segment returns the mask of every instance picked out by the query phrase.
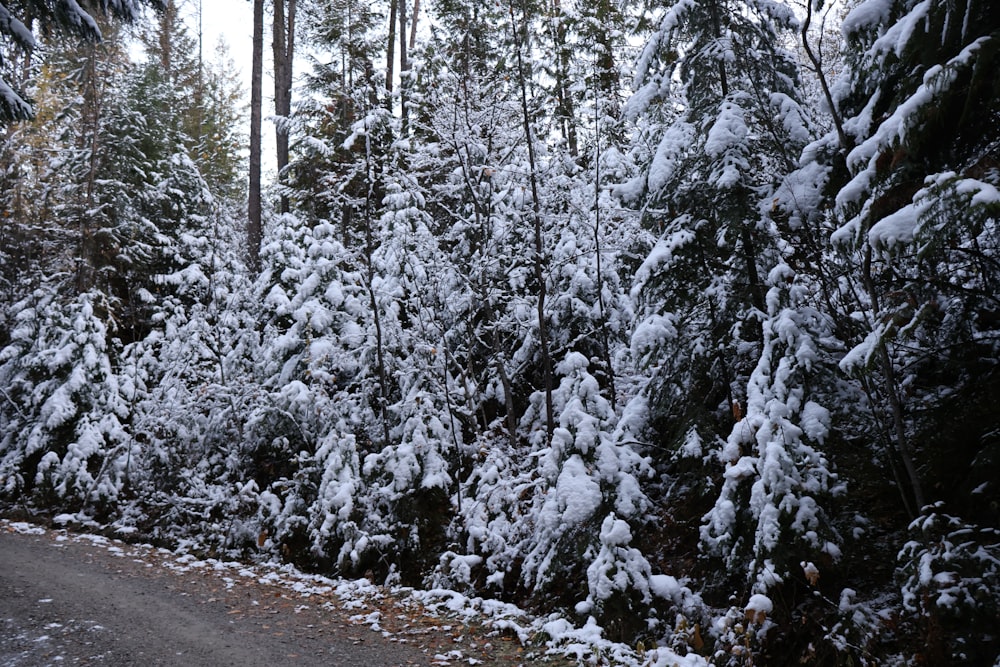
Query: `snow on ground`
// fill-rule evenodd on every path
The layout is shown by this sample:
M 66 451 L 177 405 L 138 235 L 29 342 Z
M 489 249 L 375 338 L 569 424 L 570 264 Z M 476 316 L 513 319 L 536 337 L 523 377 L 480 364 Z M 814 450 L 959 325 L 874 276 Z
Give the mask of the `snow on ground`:
M 296 594 L 304 601 L 314 599 L 318 605 L 334 608 L 330 598 L 336 599 L 336 608 L 359 611 L 349 619 L 392 641 L 408 642 L 406 635 L 438 633 L 459 640 L 458 628 L 473 626 L 482 629 L 481 633 L 498 642 L 515 638 L 520 644 L 519 655 L 526 663 L 541 659 L 566 659 L 582 664 L 610 664 L 631 667 L 661 666 L 698 667 L 709 664 L 702 656 L 680 656 L 664 647 L 639 654 L 631 647 L 605 639 L 599 626 L 591 619 L 580 628 L 558 614 L 536 617 L 510 603 L 464 595 L 448 589 L 418 590 L 406 587 L 377 585 L 367 579 L 348 580 L 303 573 L 290 565 L 274 562 L 253 564 L 198 557 L 188 552 L 186 547 L 173 551 L 146 544 L 132 544 L 98 535 L 54 529 L 56 545 L 70 541 L 106 549 L 113 556 L 132 559 L 152 567 L 153 563 L 177 574 L 197 573 L 214 575 L 229 589 L 242 579 L 277 587 Z M 457 642 L 454 648 L 432 655 L 432 665 L 483 664 L 468 650 Z M 430 618 L 418 628 L 408 623 L 406 633 L 387 629 L 386 613 Z M 0 531 L 37 535 L 48 534 L 48 530 L 33 524 L 0 519 Z M 55 522 L 95 529 L 96 523 L 78 521 L 70 515 L 60 515 Z

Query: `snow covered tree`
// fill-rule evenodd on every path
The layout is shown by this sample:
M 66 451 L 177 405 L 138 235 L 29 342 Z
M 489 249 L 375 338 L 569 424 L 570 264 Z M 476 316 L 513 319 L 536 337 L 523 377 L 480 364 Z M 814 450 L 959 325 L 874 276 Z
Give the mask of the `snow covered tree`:
M 645 219 L 659 238 L 637 275 L 635 289 L 642 308 L 632 350 L 651 370 L 650 397 L 662 429 L 683 440 L 692 425 L 714 419 L 713 414 L 742 398 L 738 386 L 747 375 L 760 337 L 760 318 L 765 309 L 762 273 L 766 276 L 770 241 L 758 232 L 759 203 L 767 200 L 807 138 L 796 99 L 794 55 L 781 48 L 781 35 L 796 25 L 791 10 L 773 2 L 735 2 L 711 0 L 670 5 L 640 58 L 635 94 L 625 110 L 630 118 L 648 118 L 645 131 L 656 148 L 642 177 L 617 190 L 627 201 L 642 201 Z M 680 112 L 671 109 L 680 99 Z
M 5 353 L 24 358 L 6 369 L 37 406 L 62 400 L 61 416 L 26 440 L 11 437 L 8 462 L 17 461 L 21 478 L 45 480 L 67 504 L 105 500 L 101 510 L 110 512 L 123 496 L 142 488 L 149 518 L 165 505 L 157 503 L 167 465 L 184 470 L 184 457 L 168 455 L 170 447 L 183 448 L 212 434 L 193 434 L 198 428 L 168 420 L 164 405 L 196 404 L 191 398 L 221 366 L 231 339 L 220 333 L 216 264 L 225 254 L 226 225 L 192 158 L 183 129 L 186 107 L 177 101 L 187 94 L 171 84 L 158 59 L 130 69 L 120 42 L 107 38 L 103 44 L 53 52 L 43 82 L 53 81 L 55 94 L 71 98 L 69 103 L 52 100 L 51 108 L 65 107 L 57 145 L 62 147 L 56 159 L 46 158 L 49 170 L 60 177 L 49 198 L 54 222 L 66 238 L 61 247 L 46 247 L 41 290 L 17 307 L 19 332 L 34 325 L 40 348 L 20 350 L 14 340 Z M 76 466 L 89 470 L 91 488 L 85 488 Z M 42 485 L 20 485 L 27 495 L 43 493 Z M 107 413 L 99 429 L 94 425 L 101 410 Z M 30 414 L 7 402 L 13 414 Z M 71 464 L 74 451 L 87 462 Z M 187 356 L 176 349 L 190 343 Z M 82 81 L 84 94 L 74 92 Z
M 35 115 L 33 119 L 8 127 L 3 140 L 0 161 L 2 168 L 0 235 L 0 253 L 4 268 L 1 282 L 0 312 L 31 294 L 49 275 L 65 272 L 74 244 L 72 231 L 59 221 L 58 212 L 62 202 L 59 196 L 61 162 L 51 159 L 53 153 L 59 154 L 66 148 L 67 126 L 74 122 L 73 113 L 63 114 L 66 96 L 73 93 L 75 87 L 62 76 L 58 69 L 43 66 L 35 80 Z M 0 317 L 0 340 L 6 340 L 6 317 Z
M 846 158 L 852 175 L 837 193 L 837 208 L 844 222 L 833 238 L 860 263 L 859 289 L 867 326 L 864 338 L 843 363 L 845 370 L 856 373 L 891 417 L 880 429 L 887 434 L 886 451 L 901 479 L 904 502 L 912 515 L 930 500 L 925 476 L 933 471 L 951 474 L 989 452 L 989 447 L 964 445 L 945 437 L 931 446 L 925 434 L 940 431 L 940 418 L 956 405 L 976 411 L 982 389 L 996 382 L 994 365 L 972 360 L 992 358 L 996 326 L 994 290 L 996 245 L 996 145 L 988 129 L 996 120 L 991 108 L 997 92 L 982 73 L 997 58 L 994 49 L 1000 25 L 986 3 L 970 2 L 959 8 L 942 2 L 861 4 L 845 19 L 844 34 L 858 45 L 851 63 L 857 82 L 844 92 L 845 126 L 857 144 Z M 940 386 L 950 386 L 948 398 L 937 393 Z M 962 443 L 980 442 L 979 438 L 960 438 Z M 887 79 L 896 82 L 889 91 Z
M 371 319 L 356 250 L 349 250 L 339 241 L 337 225 L 321 221 L 310 228 L 292 214 L 278 217 L 263 248 L 265 271 L 259 284 L 265 288 L 262 363 L 259 373 L 265 394 L 251 405 L 242 467 L 264 493 L 260 513 L 273 547 L 296 548 L 295 558 L 330 564 L 348 571 L 370 564 L 366 543 L 376 547 L 366 530 L 382 531 L 376 520 L 371 522 L 357 497 L 364 492 L 360 466 L 362 455 L 375 449 L 373 442 L 382 433 L 370 392 L 374 383 L 370 352 Z
M 14 13 L 5 4 L 0 6 L 0 66 L 4 65 L 13 52 L 31 52 L 38 46 L 31 27 L 35 22 L 46 32 L 54 28 L 87 40 L 98 41 L 102 40 L 102 30 L 97 19 L 76 2 L 65 2 L 51 3 L 44 0 L 23 0 L 16 3 L 7 3 L 14 7 Z M 25 95 L 3 77 L 0 81 L 0 121 L 23 120 L 30 118 L 33 113 L 32 105 Z M 102 0 L 99 5 L 99 12 L 130 21 L 137 18 L 143 5 L 160 6 L 160 0 Z
M 130 416 L 129 405 L 120 391 L 113 364 L 118 354 L 105 324 L 110 305 L 102 293 L 87 292 L 66 303 L 57 292 L 42 288 L 15 306 L 15 324 L 9 344 L 0 351 L 0 369 L 5 401 L 0 414 L 4 435 L 0 443 L 0 476 L 5 480 L 2 492 L 8 498 L 35 499 L 49 506 L 77 509 L 86 508 L 103 514 L 111 510 L 128 481 L 135 444 L 125 428 Z
M 245 131 L 246 111 L 242 84 L 235 73 L 237 69 L 226 43 L 220 40 L 215 49 L 212 61 L 204 65 L 201 108 L 198 116 L 200 127 L 200 139 L 195 145 L 194 159 L 210 190 L 218 201 L 230 202 L 245 201 L 245 166 L 242 155 L 246 148 L 247 138 Z
M 785 46 L 797 24 L 791 8 L 777 2 L 699 0 L 668 4 L 639 59 L 634 93 L 622 113 L 638 125 L 638 158 L 646 165 L 640 176 L 615 190 L 625 201 L 640 204 L 652 246 L 636 272 L 633 290 L 637 311 L 631 353 L 646 375 L 623 418 L 623 435 L 652 445 L 655 464 L 671 474 L 677 496 L 670 512 L 681 521 L 696 521 L 706 509 L 696 499 L 710 497 L 703 465 L 711 461 L 710 449 L 730 431 L 733 418 L 754 390 L 754 366 L 770 374 L 771 358 L 765 353 L 766 275 L 782 260 L 778 235 L 766 212 L 776 190 L 809 137 L 806 115 L 798 103 L 796 58 Z
M 943 654 L 944 636 L 926 630 L 946 626 L 950 600 L 974 600 L 978 584 L 966 578 L 968 549 L 992 550 L 997 516 L 985 508 L 997 502 L 997 418 L 996 315 L 998 176 L 996 124 L 997 87 L 987 72 L 996 64 L 1000 23 L 993 5 L 975 0 L 959 3 L 928 1 L 860 2 L 843 20 L 847 69 L 837 91 L 846 139 L 846 173 L 831 176 L 839 227 L 831 238 L 845 265 L 854 267 L 841 282 L 846 339 L 851 348 L 840 364 L 865 394 L 871 417 L 858 424 L 863 439 L 891 474 L 900 507 L 913 521 L 915 537 L 899 554 L 907 578 L 903 593 L 906 611 L 923 630 L 917 630 L 922 653 L 955 660 L 969 642 L 963 630 L 950 658 Z M 941 605 L 934 587 L 947 580 L 957 585 Z M 933 579 L 941 559 L 955 558 L 955 570 Z M 950 526 L 966 526 L 969 543 L 955 544 Z M 905 518 L 895 517 L 894 545 L 900 545 Z M 918 590 L 927 597 L 920 603 L 905 597 Z M 917 562 L 922 563 L 924 575 L 914 574 Z
M 832 368 L 830 351 L 821 349 L 832 340 L 830 321 L 811 302 L 810 282 L 798 280 L 788 265 L 779 265 L 768 275 L 767 316 L 763 323 L 762 355 L 748 382 L 746 416 L 737 422 L 718 456 L 726 467 L 721 492 L 702 529 L 702 539 L 709 553 L 721 555 L 734 578 L 742 575 L 752 593 L 765 594 L 801 568 L 801 563 L 819 561 L 827 565 L 840 557 L 838 538 L 824 509 L 824 501 L 836 491 L 836 476 L 823 448 L 831 427 L 829 411 L 809 397 L 808 390 L 816 377 Z
M 908 527 L 913 538 L 905 543 L 899 554 L 902 599 L 904 611 L 918 619 L 918 632 L 924 638 L 921 655 L 929 660 L 973 664 L 987 664 L 996 657 L 998 648 L 996 602 L 1000 593 L 1000 531 L 995 526 L 981 527 L 942 512 L 942 503 L 936 503 Z

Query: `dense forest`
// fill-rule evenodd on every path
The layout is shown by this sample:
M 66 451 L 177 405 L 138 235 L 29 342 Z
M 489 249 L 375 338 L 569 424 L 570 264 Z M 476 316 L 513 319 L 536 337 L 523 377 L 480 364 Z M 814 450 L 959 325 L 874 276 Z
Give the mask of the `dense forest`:
M 505 0 L 256 0 L 254 78 L 249 105 L 224 49 L 205 48 L 184 2 L 4 0 L 0 15 L 0 497 L 7 512 L 67 513 L 125 535 L 227 557 L 283 559 L 303 569 L 503 599 L 631 646 L 635 661 L 661 665 L 995 665 L 1000 649 L 1000 81 L 1000 12 L 992 0 Z M 261 187 L 261 126 L 276 133 L 275 178 Z

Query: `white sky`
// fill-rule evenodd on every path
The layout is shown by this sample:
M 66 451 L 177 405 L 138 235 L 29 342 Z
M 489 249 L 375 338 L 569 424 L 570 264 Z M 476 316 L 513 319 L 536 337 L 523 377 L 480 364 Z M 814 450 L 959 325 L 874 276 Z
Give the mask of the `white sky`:
M 220 35 L 225 39 L 233 59 L 241 74 L 245 87 L 249 92 L 249 83 L 251 64 L 252 26 L 252 2 L 248 0 L 201 0 L 203 21 L 204 45 L 206 56 L 210 58 Z M 190 7 L 186 13 L 191 17 L 192 25 L 196 21 L 198 0 L 188 0 Z M 197 29 L 194 24 L 192 32 Z

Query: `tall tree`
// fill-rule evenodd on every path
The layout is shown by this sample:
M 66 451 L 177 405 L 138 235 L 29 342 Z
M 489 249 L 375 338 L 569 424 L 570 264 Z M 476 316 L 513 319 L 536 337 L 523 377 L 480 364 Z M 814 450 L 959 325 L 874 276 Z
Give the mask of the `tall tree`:
M 262 105 L 263 45 L 264 11 L 263 0 L 253 0 L 253 30 L 252 45 L 250 141 L 247 237 L 247 254 L 249 267 L 257 273 L 260 269 L 260 250 L 262 238 L 262 195 L 261 191 L 262 145 Z
M 835 171 L 831 177 L 839 226 L 831 238 L 850 266 L 854 285 L 844 310 L 853 314 L 852 348 L 840 365 L 859 382 L 871 405 L 867 442 L 894 476 L 899 496 L 911 519 L 909 541 L 898 557 L 907 577 L 903 590 L 905 611 L 917 624 L 922 651 L 930 661 L 989 661 L 996 654 L 996 606 L 978 601 L 997 598 L 996 566 L 976 556 L 999 552 L 997 513 L 984 508 L 1000 501 L 996 484 L 998 456 L 996 402 L 1000 386 L 997 362 L 999 253 L 996 215 L 1000 204 L 1000 144 L 996 134 L 998 87 L 988 72 L 996 66 L 1000 45 L 1000 18 L 993 3 L 982 1 L 900 0 L 860 3 L 843 21 L 849 77 L 838 99 L 849 141 L 845 173 Z
M 821 507 L 836 485 L 821 447 L 826 437 L 826 411 L 811 394 L 814 374 L 830 367 L 819 363 L 818 341 L 829 339 L 828 324 L 789 277 L 792 246 L 769 205 L 811 135 L 807 116 L 799 101 L 796 55 L 784 47 L 798 27 L 794 13 L 785 5 L 764 0 L 697 0 L 671 3 L 640 57 L 636 92 L 625 109 L 626 116 L 641 116 L 653 147 L 644 176 L 618 191 L 643 203 L 645 222 L 659 238 L 634 277 L 640 315 L 631 346 L 649 376 L 635 400 L 639 410 L 649 406 L 646 436 L 670 443 L 668 453 L 651 452 L 666 473 L 687 480 L 684 489 L 695 497 L 708 497 L 697 461 L 705 461 L 705 443 L 729 442 L 717 450 L 718 499 L 714 508 L 703 507 L 702 550 L 725 561 L 717 591 L 764 594 L 825 549 L 836 554 L 835 533 Z
M 513 0 L 508 3 L 515 53 L 516 73 L 521 105 L 521 117 L 527 155 L 533 235 L 533 263 L 535 283 L 538 341 L 542 371 L 542 389 L 545 399 L 544 419 L 547 443 L 551 441 L 555 426 L 552 394 L 554 386 L 546 303 L 548 275 L 540 197 L 538 185 L 539 177 L 532 117 L 529 108 L 528 90 L 530 85 L 531 69 L 525 62 L 528 45 L 528 15 L 524 9 L 519 17 L 515 15 Z
M 297 4 L 296 0 L 285 0 L 274 0 L 273 11 L 272 45 L 274 72 L 274 95 L 275 99 L 277 167 L 279 180 L 283 178 L 289 161 L 289 127 L 291 120 L 291 105 L 294 61 Z M 289 210 L 288 196 L 282 192 L 280 200 L 280 212 L 286 214 Z

